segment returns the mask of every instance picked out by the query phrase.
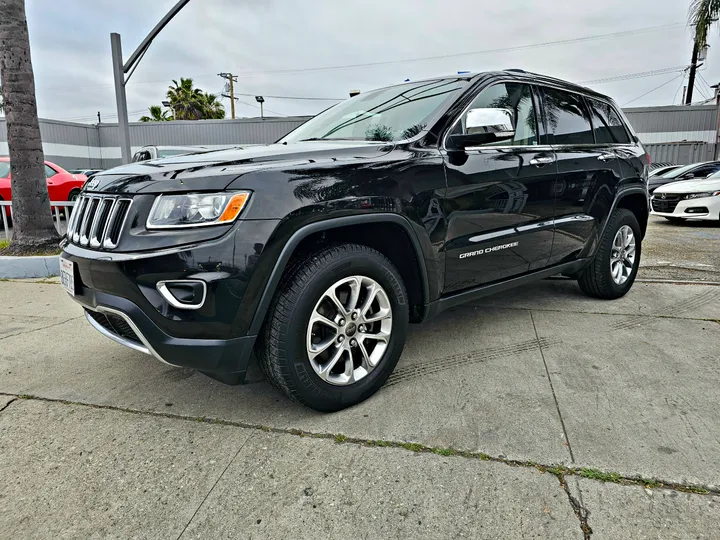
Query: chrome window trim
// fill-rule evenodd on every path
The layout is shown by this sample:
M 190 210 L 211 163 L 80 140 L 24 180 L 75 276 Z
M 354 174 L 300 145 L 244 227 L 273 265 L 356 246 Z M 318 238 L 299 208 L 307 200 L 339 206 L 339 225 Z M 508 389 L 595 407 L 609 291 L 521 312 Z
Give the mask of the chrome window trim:
M 613 146 L 611 147 L 622 147 L 637 144 L 628 128 L 627 121 L 624 115 L 620 113 L 614 103 L 608 97 L 593 96 L 586 92 L 582 92 L 565 88 L 560 85 L 546 82 L 530 80 L 525 80 L 521 78 L 501 78 L 492 81 L 489 85 L 484 87 L 474 96 L 469 104 L 455 119 L 449 128 L 444 133 L 440 146 L 440 150 L 448 151 L 447 144 L 447 138 L 458 122 L 465 115 L 472 105 L 476 97 L 483 91 L 497 84 L 509 83 L 525 84 L 529 86 L 535 86 L 538 91 L 543 87 L 547 87 L 577 95 L 583 98 L 595 99 L 609 105 L 616 113 L 623 122 L 623 126 L 629 137 L 630 143 L 624 143 L 601 144 L 553 145 L 520 145 L 469 147 L 464 150 L 489 149 L 536 149 L 539 147 L 546 147 L 552 150 L 559 147 L 586 148 Z M 535 110 L 536 117 L 540 117 L 539 111 Z M 535 108 L 535 100 L 533 100 L 533 107 Z M 538 132 L 538 140 L 540 136 Z

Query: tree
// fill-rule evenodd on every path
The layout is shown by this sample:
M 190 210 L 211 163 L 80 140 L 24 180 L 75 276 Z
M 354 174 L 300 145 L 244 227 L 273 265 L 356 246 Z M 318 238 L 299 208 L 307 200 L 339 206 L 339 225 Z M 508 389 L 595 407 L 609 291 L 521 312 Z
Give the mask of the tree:
M 173 120 L 173 116 L 168 116 L 168 112 L 164 110 L 159 106 L 150 106 L 149 111 L 151 116 L 142 116 L 140 119 L 141 122 L 154 122 L 169 121 Z
M 696 42 L 698 49 L 704 48 L 707 44 L 707 40 L 710 29 L 716 23 L 720 17 L 720 0 L 692 0 L 689 9 L 689 21 L 691 25 L 695 26 Z
M 198 120 L 203 118 L 204 106 L 203 90 L 194 87 L 192 79 L 181 78 L 179 83 L 175 80 L 172 81 L 174 86 L 170 86 L 167 92 L 167 97 L 170 103 L 176 119 L 181 120 Z
M 217 98 L 216 94 L 204 93 L 203 96 L 204 119 L 224 119 L 226 114 L 223 106 Z
M 29 40 L 24 0 L 0 0 L 0 76 L 3 82 L 2 91 L 6 116 L 7 134 L 11 166 L 14 231 L 10 252 L 19 254 L 38 253 L 57 250 L 60 238 L 52 222 L 44 165 L 44 156 L 37 112 L 34 77 L 31 60 Z
M 1 115 L 4 111 L 4 99 L 2 93 L 2 86 L 0 86 L 0 113 Z
M 140 120 L 144 122 L 158 121 L 181 120 L 224 119 L 225 115 L 224 107 L 215 94 L 207 93 L 193 85 L 193 80 L 189 78 L 181 78 L 179 84 L 175 79 L 168 90 L 166 95 L 173 113 L 172 117 L 159 106 L 150 106 L 151 117 L 143 116 Z

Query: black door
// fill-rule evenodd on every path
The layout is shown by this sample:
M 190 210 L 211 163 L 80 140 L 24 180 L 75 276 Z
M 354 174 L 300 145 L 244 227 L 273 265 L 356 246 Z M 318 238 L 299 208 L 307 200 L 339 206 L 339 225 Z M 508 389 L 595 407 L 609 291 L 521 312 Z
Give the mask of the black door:
M 578 257 L 588 243 L 598 236 L 600 220 L 609 212 L 614 197 L 615 187 L 621 176 L 620 164 L 616 154 L 616 145 L 602 137 L 596 138 L 591 121 L 591 113 L 587 102 L 581 95 L 552 88 L 542 88 L 544 110 L 548 132 L 548 139 L 557 156 L 558 175 L 555 190 L 556 197 L 555 214 L 555 236 L 550 261 L 551 265 L 573 260 Z M 599 124 L 600 118 L 593 118 Z
M 450 131 L 450 135 L 472 133 L 472 122 L 467 118 L 497 115 L 499 109 L 513 120 L 513 131 L 508 138 L 459 150 L 452 148 L 451 137 L 446 140 L 447 153 L 446 158 L 447 188 L 444 207 L 447 220 L 445 293 L 455 292 L 515 276 L 546 265 L 550 255 L 553 236 L 552 224 L 554 199 L 553 188 L 557 172 L 555 155 L 551 148 L 539 144 L 542 133 L 539 129 L 536 103 L 530 85 L 509 82 L 496 84 L 481 91 L 469 108 Z

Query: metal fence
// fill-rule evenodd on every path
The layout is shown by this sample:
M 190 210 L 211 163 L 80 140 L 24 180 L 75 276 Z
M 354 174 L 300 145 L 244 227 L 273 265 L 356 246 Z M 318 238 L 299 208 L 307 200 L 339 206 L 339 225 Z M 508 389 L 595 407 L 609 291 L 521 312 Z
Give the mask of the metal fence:
M 62 236 L 66 234 L 68 220 L 72 214 L 75 203 L 74 201 L 50 201 L 53 220 L 57 231 Z M 12 227 L 11 225 L 13 213 L 12 208 L 12 201 L 0 201 L 0 210 L 4 239 L 10 241 L 12 237 Z

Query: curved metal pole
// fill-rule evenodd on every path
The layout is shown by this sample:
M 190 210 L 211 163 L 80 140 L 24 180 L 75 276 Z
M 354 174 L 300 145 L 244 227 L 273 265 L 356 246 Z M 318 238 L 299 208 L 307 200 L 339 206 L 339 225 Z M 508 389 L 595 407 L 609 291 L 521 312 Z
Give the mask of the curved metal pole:
M 191 0 L 180 0 L 160 21 L 146 37 L 124 65 L 122 58 L 121 35 L 116 33 L 111 33 L 111 45 L 118 121 L 122 163 L 129 163 L 131 158 L 131 151 L 129 125 L 127 110 L 127 101 L 125 87 L 135 68 L 142 58 L 154 39 L 175 16 Z

